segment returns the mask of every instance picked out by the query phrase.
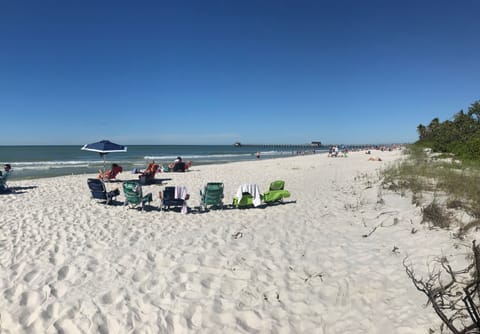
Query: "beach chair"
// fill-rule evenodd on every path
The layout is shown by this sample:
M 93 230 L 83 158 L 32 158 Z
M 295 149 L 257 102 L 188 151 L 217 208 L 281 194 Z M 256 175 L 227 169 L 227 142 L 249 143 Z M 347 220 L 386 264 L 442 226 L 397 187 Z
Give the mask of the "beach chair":
M 187 213 L 188 209 L 186 202 L 189 197 L 186 187 L 182 186 L 166 186 L 161 195 L 161 205 L 163 210 L 170 210 L 171 207 L 180 207 L 182 213 Z
M 282 202 L 284 198 L 286 198 L 290 197 L 290 192 L 284 189 L 285 182 L 281 180 L 276 180 L 278 181 L 275 181 L 270 184 L 269 191 L 265 192 L 262 196 L 264 202 L 268 204 L 270 204 L 278 202 Z
M 4 194 L 12 192 L 11 191 L 8 187 L 6 183 L 3 179 L 0 179 L 0 194 Z
M 105 185 L 103 181 L 99 179 L 90 178 L 87 180 L 87 184 L 91 193 L 92 198 L 100 200 L 105 201 L 106 204 L 112 204 L 113 200 L 120 194 L 119 190 L 117 189 L 110 191 L 107 192 Z
M 141 210 L 143 210 L 146 204 L 150 204 L 153 200 L 151 192 L 144 196 L 142 190 L 141 184 L 136 181 L 126 181 L 123 183 L 123 187 L 125 198 L 125 205 L 127 205 L 131 208 L 136 208 L 140 207 Z
M 240 201 L 238 197 L 234 197 L 233 200 L 233 206 L 239 208 L 244 208 L 253 207 L 253 198 L 251 194 L 247 192 L 243 192 L 245 193 L 242 193 L 242 198 L 241 196 Z
M 255 184 L 242 184 L 238 189 L 236 195 L 233 199 L 233 206 L 240 208 L 256 207 L 260 205 L 262 200 L 260 192 L 258 186 Z
M 205 186 L 203 190 L 200 191 L 201 201 L 200 206 L 202 210 L 206 210 L 208 206 L 219 207 L 223 209 L 224 187 L 223 183 L 215 182 L 210 182 Z

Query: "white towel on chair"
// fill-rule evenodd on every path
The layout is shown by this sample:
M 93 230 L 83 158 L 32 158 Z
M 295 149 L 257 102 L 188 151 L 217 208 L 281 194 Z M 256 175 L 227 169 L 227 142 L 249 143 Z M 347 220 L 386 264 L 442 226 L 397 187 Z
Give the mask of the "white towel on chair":
M 236 198 L 237 196 L 239 203 L 242 198 L 244 192 L 251 194 L 253 198 L 253 204 L 255 207 L 261 204 L 261 200 L 260 191 L 258 185 L 254 184 L 243 184 L 238 188 Z
M 188 208 L 186 202 L 188 194 L 187 189 L 185 186 L 176 186 L 175 189 L 175 199 L 180 199 L 184 200 L 181 211 L 182 214 L 184 214 L 188 213 Z
M 187 196 L 187 188 L 184 186 L 176 186 L 175 189 L 175 199 L 179 199 L 186 200 Z

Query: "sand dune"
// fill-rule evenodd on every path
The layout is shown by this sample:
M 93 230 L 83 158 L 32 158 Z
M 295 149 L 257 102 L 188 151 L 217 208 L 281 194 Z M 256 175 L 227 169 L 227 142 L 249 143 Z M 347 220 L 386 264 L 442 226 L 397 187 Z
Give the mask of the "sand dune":
M 421 269 L 432 256 L 460 254 L 464 249 L 457 249 L 448 232 L 432 230 L 421 224 L 420 209 L 412 205 L 410 198 L 379 190 L 377 170 L 402 156 L 396 152 L 374 152 L 384 160 L 373 163 L 364 153 L 353 153 L 347 158 L 327 158 L 325 154 L 207 166 L 193 166 L 189 173 L 160 174 L 164 185 L 186 185 L 191 196 L 189 207 L 199 206 L 199 191 L 208 180 L 225 182 L 225 202 L 230 203 L 239 185 L 245 182 L 257 183 L 263 191 L 275 179 L 283 179 L 292 196 L 286 204 L 245 210 L 233 209 L 186 213 L 158 211 L 158 194 L 164 187 L 157 184 L 144 187 L 144 192 L 153 192 L 156 208 L 144 212 L 128 209 L 122 205 L 106 206 L 91 199 L 86 183 L 87 175 L 9 182 L 17 193 L 0 196 L 0 333 L 351 333 L 425 333 L 440 324 L 430 307 L 424 307 L 426 300 L 411 284 L 401 263 L 408 254 L 409 260 Z M 122 173 L 120 179 L 133 179 L 135 175 Z M 412 235 L 412 227 L 419 231 Z

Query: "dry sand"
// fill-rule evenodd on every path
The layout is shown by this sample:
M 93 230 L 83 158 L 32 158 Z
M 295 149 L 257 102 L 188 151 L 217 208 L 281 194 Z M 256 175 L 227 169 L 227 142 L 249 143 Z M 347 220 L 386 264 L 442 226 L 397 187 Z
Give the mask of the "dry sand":
M 91 199 L 86 183 L 88 174 L 35 180 L 9 181 L 17 193 L 0 196 L 0 333 L 374 333 L 426 333 L 440 323 L 433 311 L 406 276 L 402 263 L 405 256 L 420 269 L 434 256 L 459 254 L 466 249 L 456 248 L 449 231 L 431 230 L 421 223 L 420 209 L 412 205 L 410 197 L 379 190 L 378 170 L 401 156 L 400 152 L 372 152 L 382 158 L 383 162 L 369 161 L 364 153 L 353 153 L 347 158 L 328 158 L 325 154 L 205 166 L 193 166 L 189 173 L 158 174 L 165 182 L 144 187 L 144 192 L 154 192 L 155 208 L 144 212 L 128 209 L 122 205 L 108 206 Z M 275 179 L 283 179 L 292 196 L 286 204 L 245 210 L 231 209 L 185 214 L 159 211 L 158 193 L 166 185 L 186 185 L 191 196 L 189 207 L 199 206 L 199 191 L 207 181 L 222 181 L 225 185 L 225 202 L 230 203 L 240 183 L 257 183 L 262 191 Z M 124 172 L 119 179 L 133 179 L 134 175 Z M 369 237 L 362 237 L 376 228 Z

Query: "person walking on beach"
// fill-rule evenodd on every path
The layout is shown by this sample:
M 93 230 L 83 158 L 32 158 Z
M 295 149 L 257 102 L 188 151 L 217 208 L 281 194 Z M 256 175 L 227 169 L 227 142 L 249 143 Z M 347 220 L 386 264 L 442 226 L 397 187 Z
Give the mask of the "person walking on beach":
M 256 153 L 256 158 L 259 159 L 260 157 L 260 153 L 258 150 Z

